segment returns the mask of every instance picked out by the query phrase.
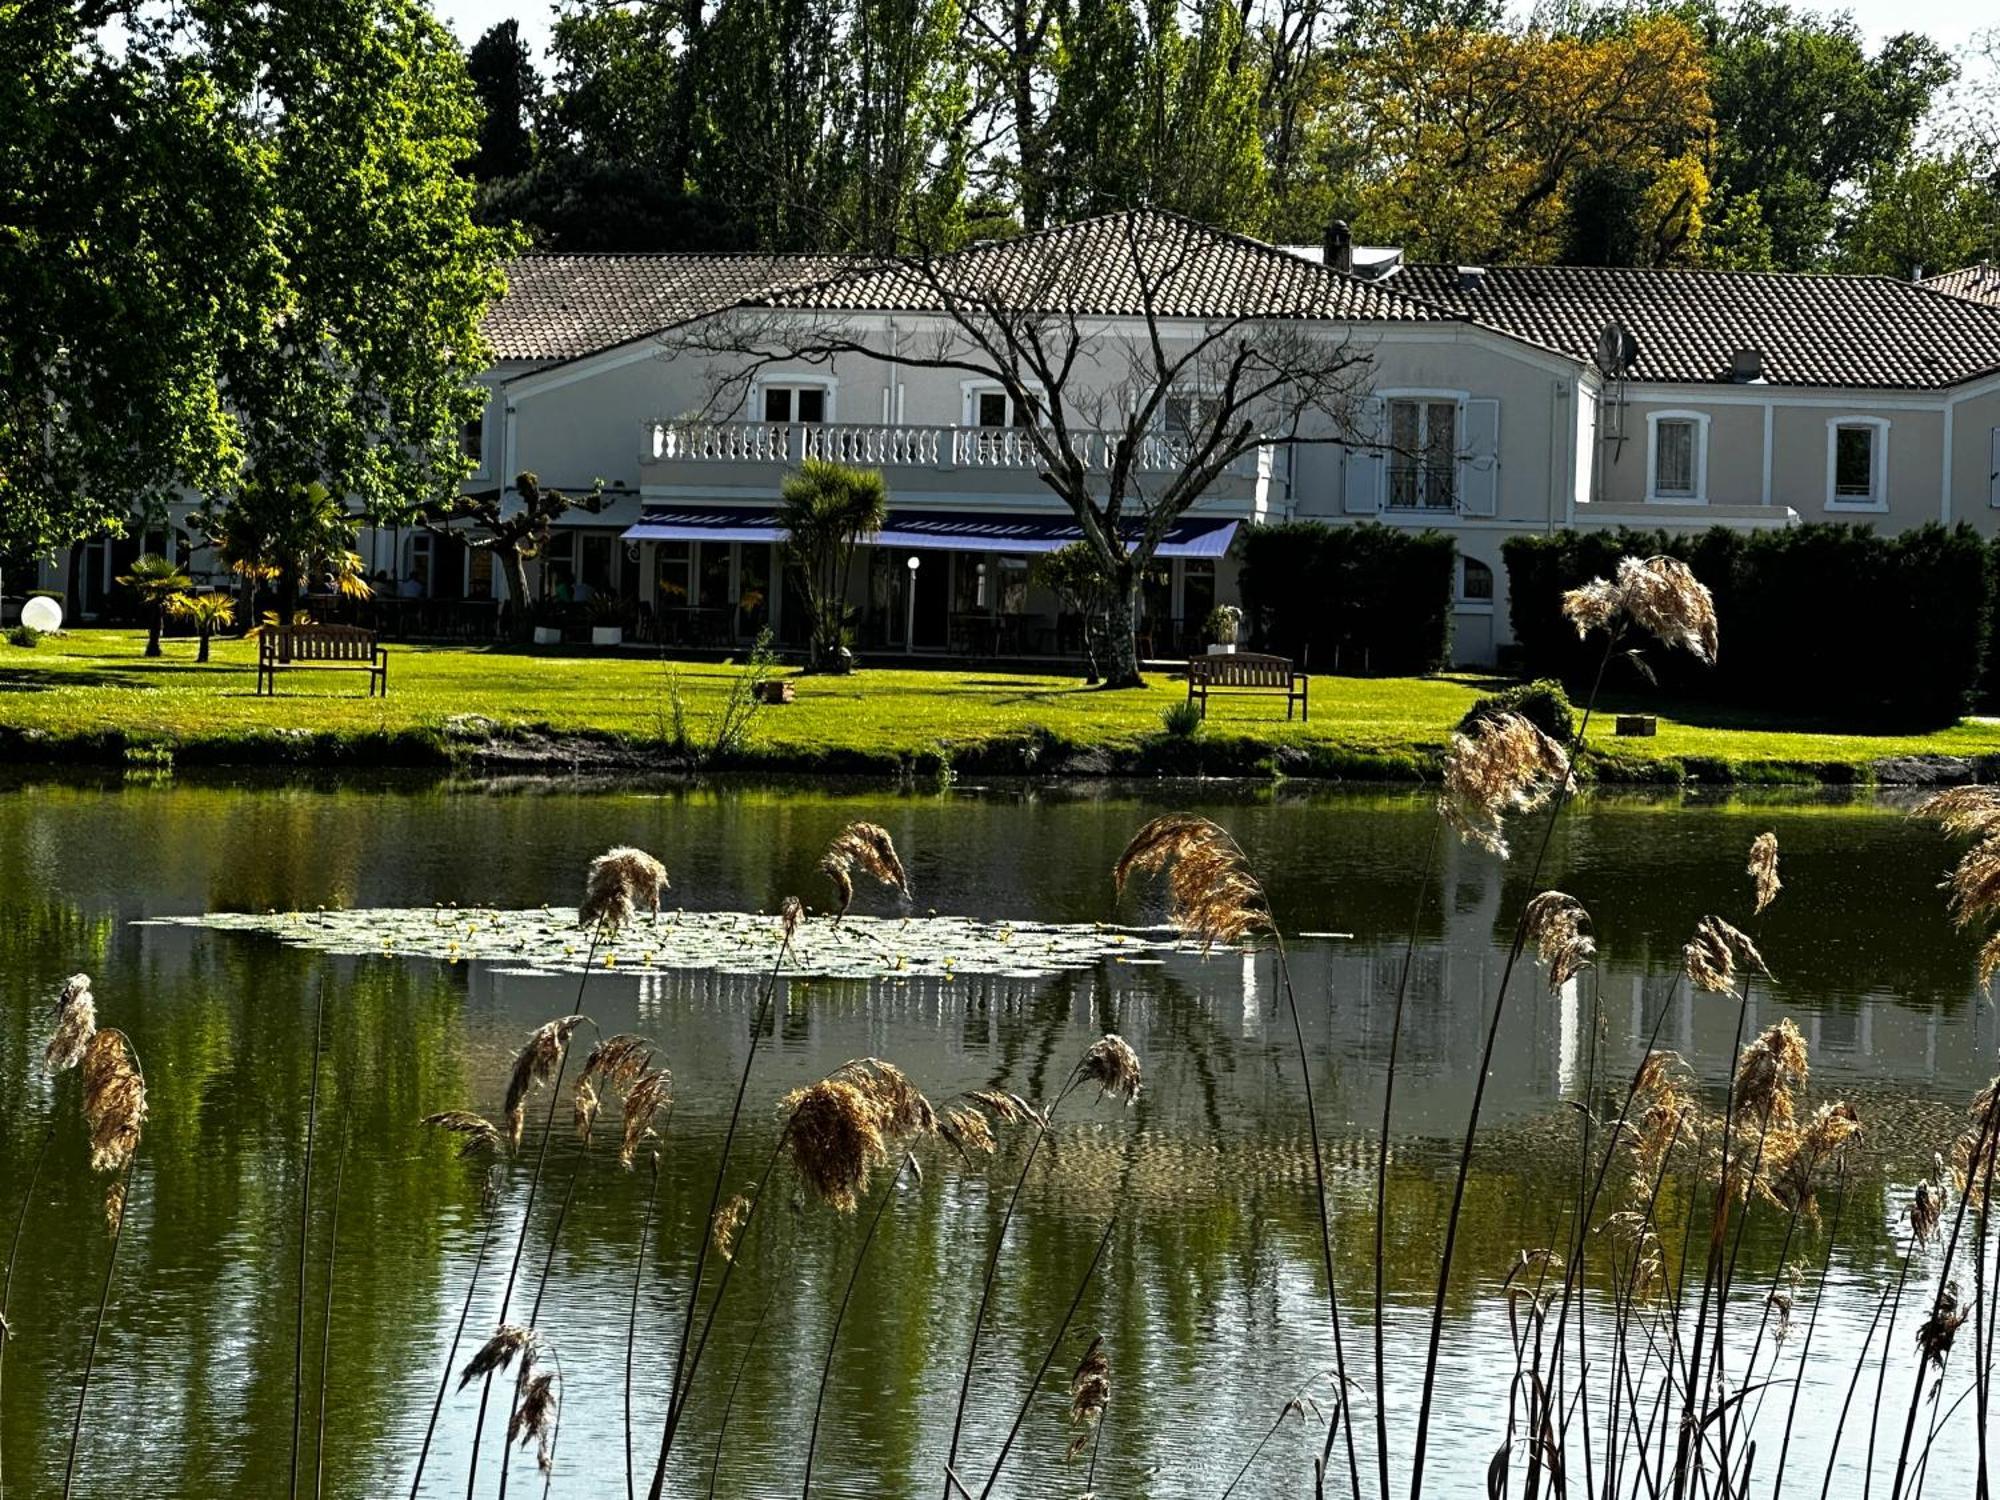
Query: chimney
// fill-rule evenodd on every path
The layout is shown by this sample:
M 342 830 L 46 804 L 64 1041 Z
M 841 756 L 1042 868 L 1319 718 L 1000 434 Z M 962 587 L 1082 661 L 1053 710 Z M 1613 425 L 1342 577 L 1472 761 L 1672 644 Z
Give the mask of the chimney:
M 1353 274 L 1353 243 L 1350 228 L 1344 220 L 1334 219 L 1327 225 L 1323 245 L 1323 264 L 1329 269 L 1344 274 Z
M 1763 383 L 1762 351 L 1755 348 L 1744 348 L 1734 352 L 1731 357 L 1730 377 L 1733 383 L 1746 384 Z
M 1459 290 L 1463 293 L 1472 294 L 1483 290 L 1485 279 L 1485 267 L 1476 265 L 1458 265 L 1457 270 Z

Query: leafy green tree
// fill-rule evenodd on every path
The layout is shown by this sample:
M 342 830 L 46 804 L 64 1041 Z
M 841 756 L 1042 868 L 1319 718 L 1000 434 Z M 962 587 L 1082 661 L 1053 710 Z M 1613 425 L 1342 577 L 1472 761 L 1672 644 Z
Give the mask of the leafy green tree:
M 854 25 L 851 40 L 856 105 L 852 136 L 854 195 L 849 227 L 840 237 L 848 248 L 889 253 L 912 242 L 952 248 L 962 237 L 971 95 L 969 67 L 959 54 L 960 14 L 957 0 L 852 0 Z
M 880 533 L 888 517 L 889 491 L 880 471 L 858 469 L 825 460 L 807 459 L 782 484 L 778 519 L 786 534 L 788 554 L 797 574 L 809 619 L 809 658 L 815 670 L 835 665 L 848 639 L 851 610 L 848 601 L 854 557 L 860 543 Z
M 1707 45 L 1716 136 L 1713 171 L 1721 216 L 1746 195 L 1755 193 L 1777 266 L 1800 269 L 1821 265 L 1832 254 L 1840 197 L 1905 157 L 1938 92 L 1952 77 L 1953 67 L 1942 49 L 1925 37 L 1907 33 L 1889 37 L 1870 55 L 1851 16 L 1822 14 L 1754 0 L 1727 11 L 1704 0 L 1689 13 Z
M 194 626 L 198 637 L 197 664 L 205 664 L 210 661 L 212 636 L 216 631 L 230 629 L 237 620 L 237 602 L 226 592 L 182 593 L 172 596 L 167 603 L 168 614 Z
M 261 336 L 242 340 L 221 363 L 230 412 L 242 431 L 245 474 L 268 494 L 287 494 L 314 483 L 358 500 L 367 515 L 389 518 L 455 489 L 470 467 L 460 435 L 484 404 L 474 378 L 489 362 L 479 322 L 500 290 L 510 235 L 472 222 L 474 186 L 457 169 L 474 152 L 477 109 L 455 41 L 417 0 L 313 0 L 272 8 L 227 0 L 200 12 L 213 71 L 233 82 L 266 171 L 265 232 L 283 258 L 282 293 Z
M 469 164 L 473 178 L 482 183 L 515 176 L 530 168 L 535 150 L 529 120 L 539 103 L 540 80 L 532 64 L 528 46 L 520 37 L 518 22 L 510 19 L 494 24 L 469 50 L 466 69 L 482 114 L 477 131 L 477 149 Z
M 1052 592 L 1066 609 L 1079 617 L 1087 683 L 1096 684 L 1100 676 L 1100 661 L 1104 654 L 1105 621 L 1112 584 L 1097 554 L 1087 542 L 1077 541 L 1037 557 L 1031 571 L 1035 581 Z
M 1947 270 L 1993 257 L 2000 238 L 2000 183 L 1978 171 L 1969 153 L 1959 152 L 1915 157 L 1880 170 L 1872 178 L 1842 234 L 1839 264 L 1846 270 L 1910 276 Z
M 240 455 L 240 437 L 223 406 L 219 379 L 225 360 L 257 331 L 275 292 L 279 261 L 263 229 L 265 166 L 254 143 L 243 139 L 228 92 L 195 57 L 170 48 L 136 15 L 114 49 L 84 6 L 10 5 L 0 8 L 0 550 L 44 551 L 118 525 L 136 501 L 226 480 Z
M 129 572 L 120 576 L 117 581 L 133 593 L 145 612 L 148 622 L 148 637 L 144 655 L 151 658 L 162 656 L 161 635 L 164 619 L 174 611 L 175 601 L 186 596 L 192 588 L 192 579 L 176 562 L 160 555 L 148 553 L 140 556 L 133 563 Z

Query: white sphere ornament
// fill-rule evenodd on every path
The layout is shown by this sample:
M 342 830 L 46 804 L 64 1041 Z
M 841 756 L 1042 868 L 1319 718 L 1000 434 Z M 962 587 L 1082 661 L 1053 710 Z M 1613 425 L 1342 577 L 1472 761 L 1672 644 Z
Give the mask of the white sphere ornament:
M 20 613 L 20 624 L 47 634 L 61 629 L 63 618 L 62 607 L 56 600 L 47 596 L 35 596 L 26 601 Z

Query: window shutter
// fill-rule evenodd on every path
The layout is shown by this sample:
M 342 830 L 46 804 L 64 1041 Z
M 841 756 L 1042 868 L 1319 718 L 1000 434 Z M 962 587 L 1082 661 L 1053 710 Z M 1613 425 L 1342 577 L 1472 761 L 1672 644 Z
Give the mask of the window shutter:
M 1343 477 L 1343 511 L 1349 514 L 1377 514 L 1381 510 L 1385 469 L 1385 455 L 1382 449 L 1350 445 L 1344 452 Z M 1363 401 L 1356 410 L 1354 439 L 1357 444 L 1380 439 L 1385 405 L 1381 399 L 1371 397 Z
M 1463 514 L 1471 516 L 1493 516 L 1497 514 L 1499 478 L 1499 400 L 1482 398 L 1466 402 L 1466 439 L 1461 488 Z
M 2000 509 L 2000 426 L 1991 431 L 1990 441 L 1989 506 Z

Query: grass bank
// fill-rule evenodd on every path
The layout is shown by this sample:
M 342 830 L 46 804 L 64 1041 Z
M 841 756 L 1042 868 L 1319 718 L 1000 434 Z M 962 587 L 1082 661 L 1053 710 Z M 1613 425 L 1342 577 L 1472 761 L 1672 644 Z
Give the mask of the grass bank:
M 27 648 L 0 644 L 0 758 L 43 761 L 167 758 L 187 763 L 396 764 L 599 762 L 669 768 L 700 757 L 741 674 L 736 666 L 545 650 L 409 646 L 391 648 L 390 695 L 371 700 L 358 673 L 289 673 L 272 699 L 255 695 L 253 642 L 216 641 L 210 664 L 195 665 L 192 642 L 169 640 L 164 659 L 146 660 L 140 631 L 81 631 Z M 1311 723 L 1285 722 L 1282 702 L 1252 696 L 1218 701 L 1200 734 L 1182 739 L 1163 732 L 1163 713 L 1185 697 L 1182 682 L 1162 674 L 1145 689 L 1107 694 L 1071 678 L 968 671 L 868 670 L 847 678 L 798 677 L 796 702 L 763 710 L 726 764 L 808 772 L 932 772 L 947 766 L 983 773 L 1297 775 L 1399 780 L 1428 776 L 1461 714 L 1493 684 L 1476 676 L 1400 679 L 1315 678 Z M 1656 739 L 1614 739 L 1608 717 L 1592 728 L 1596 771 L 1604 780 L 1738 782 L 1898 780 L 1909 760 L 1949 756 L 2000 776 L 2000 723 L 1973 721 L 1923 735 L 1874 735 L 1645 702 L 1661 719 Z

